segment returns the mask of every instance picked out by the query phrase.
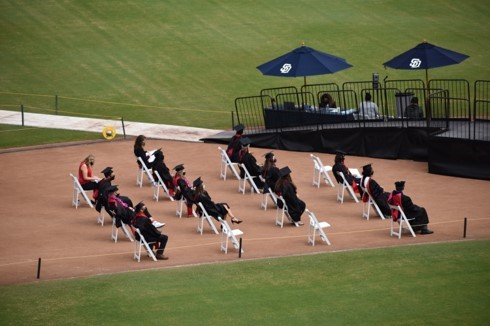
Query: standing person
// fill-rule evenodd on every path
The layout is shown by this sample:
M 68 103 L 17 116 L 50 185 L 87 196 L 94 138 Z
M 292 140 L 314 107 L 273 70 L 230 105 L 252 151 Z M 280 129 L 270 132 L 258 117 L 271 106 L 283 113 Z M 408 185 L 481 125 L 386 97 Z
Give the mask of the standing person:
M 397 205 L 401 207 L 414 231 L 415 232 L 420 231 L 421 234 L 431 234 L 434 232 L 428 229 L 429 219 L 426 209 L 422 207 L 415 205 L 409 196 L 407 196 L 403 193 L 405 185 L 405 181 L 399 181 L 395 183 L 395 190 L 390 195 L 388 200 L 390 204 Z M 398 217 L 399 211 L 393 211 L 393 220 L 398 220 L 399 216 Z
M 152 169 L 154 160 L 155 158 L 153 154 L 158 150 L 154 150 L 150 152 L 149 152 L 145 150 L 146 140 L 146 136 L 142 135 L 140 135 L 135 139 L 134 148 L 134 154 L 137 158 L 140 157 L 143 161 L 148 169 Z M 141 169 L 141 163 L 137 160 L 138 165 Z
M 374 119 L 378 117 L 379 117 L 379 110 L 377 104 L 371 101 L 372 97 L 370 93 L 367 92 L 365 95 L 365 100 L 359 104 L 359 114 L 363 116 L 368 119 Z
M 288 166 L 287 166 L 279 170 L 280 179 L 277 182 L 275 186 L 275 192 L 280 196 L 282 196 L 288 208 L 288 212 L 290 216 L 294 222 L 297 226 L 303 225 L 303 222 L 301 222 L 301 216 L 304 212 L 306 208 L 305 202 L 298 198 L 297 193 L 297 188 L 295 184 L 294 184 L 290 175 L 291 171 Z M 282 204 L 278 201 L 278 206 Z
M 237 219 L 234 215 L 227 203 L 215 203 L 211 198 L 207 191 L 205 191 L 205 186 L 200 176 L 198 179 L 194 180 L 193 184 L 194 190 L 195 188 L 193 201 L 196 203 L 202 203 L 203 206 L 207 213 L 218 221 L 219 221 L 218 216 L 225 220 L 227 216 L 230 216 L 232 224 L 239 224 L 243 222 Z
M 95 161 L 95 155 L 90 154 L 80 163 L 78 171 L 78 180 L 80 184 L 84 190 L 93 190 L 97 189 L 97 184 L 100 179 L 99 177 L 93 175 L 92 170 L 93 165 L 94 167 Z M 91 199 L 92 204 L 96 203 Z
M 143 202 L 141 202 L 135 206 L 135 215 L 133 221 L 133 227 L 138 228 L 145 239 L 149 244 L 150 247 L 153 251 L 153 246 L 156 245 L 156 253 L 155 257 L 160 260 L 168 260 L 168 256 L 165 256 L 164 253 L 165 248 L 168 241 L 168 236 L 158 231 L 154 225 L 149 217 L 145 214 L 146 206 Z M 136 232 L 136 240 L 140 240 L 138 235 Z
M 391 217 L 391 210 L 388 201 L 389 193 L 385 192 L 383 188 L 372 178 L 374 171 L 370 163 L 367 165 L 363 166 L 362 177 L 361 181 L 363 186 L 366 190 L 369 193 L 380 209 L 385 218 Z M 363 200 L 364 202 L 368 202 L 364 197 Z M 364 195 L 367 196 L 367 194 Z
M 274 153 L 270 152 L 265 154 L 265 161 L 263 167 L 262 173 L 262 177 L 265 181 L 264 188 L 264 192 L 267 192 L 269 187 L 273 192 L 276 183 L 279 178 L 280 178 L 279 174 L 279 170 L 276 165 L 277 160 L 276 160 Z
M 417 97 L 412 97 L 410 105 L 405 108 L 404 117 L 408 118 L 409 119 L 419 119 L 423 118 L 423 113 L 421 108 L 418 104 L 419 102 Z
M 236 132 L 234 136 L 231 139 L 228 145 L 226 152 L 231 162 L 236 163 L 238 163 L 239 159 L 239 154 L 241 147 L 240 140 L 242 137 L 245 127 L 243 124 L 239 124 L 234 127 L 234 129 Z
M 360 186 L 361 178 L 355 176 L 351 173 L 349 169 L 345 164 L 345 157 L 346 153 L 337 149 L 335 158 L 333 168 L 332 166 L 332 171 L 337 182 L 342 183 L 343 182 L 342 178 L 338 175 L 338 172 L 342 172 L 346 180 L 352 187 L 355 192 L 362 195 L 362 191 Z
M 264 185 L 263 181 L 259 178 L 262 172 L 262 167 L 257 164 L 257 161 L 253 154 L 249 151 L 251 142 L 250 138 L 246 137 L 240 140 L 241 145 L 241 149 L 239 153 L 239 163 L 244 164 L 249 173 L 251 177 L 255 177 L 254 181 L 256 185 L 259 189 L 262 189 Z M 242 179 L 246 176 L 244 171 L 240 166 L 240 176 Z
M 184 198 L 187 208 L 187 213 L 188 217 L 193 217 L 193 211 L 192 207 L 194 202 L 193 201 L 193 195 L 191 185 L 185 176 L 186 172 L 183 164 L 180 164 L 174 167 L 174 169 L 176 172 L 173 179 L 174 189 L 175 187 L 175 193 L 174 197 L 176 200 L 180 200 Z
M 171 197 L 175 196 L 174 195 L 175 187 L 173 182 L 173 178 L 168 167 L 166 165 L 164 161 L 165 156 L 161 150 L 157 150 L 154 155 L 155 156 L 155 160 L 152 168 L 154 173 L 156 170 L 160 176 L 168 189 Z M 156 177 L 155 180 L 157 180 Z

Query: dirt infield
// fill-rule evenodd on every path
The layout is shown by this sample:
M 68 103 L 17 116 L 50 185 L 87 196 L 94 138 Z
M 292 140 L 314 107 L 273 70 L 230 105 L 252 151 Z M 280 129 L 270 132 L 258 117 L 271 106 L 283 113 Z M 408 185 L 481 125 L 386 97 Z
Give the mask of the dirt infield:
M 157 204 L 153 199 L 153 189 L 146 180 L 142 189 L 135 184 L 137 168 L 132 152 L 133 140 L 128 141 L 81 144 L 0 154 L 0 213 L 5 223 L 0 232 L 0 285 L 37 281 L 38 258 L 41 258 L 41 280 L 67 278 L 154 268 L 163 268 L 193 264 L 232 261 L 239 259 L 237 251 L 233 249 L 226 255 L 220 251 L 220 236 L 213 234 L 207 225 L 202 236 L 196 232 L 197 219 L 193 218 L 179 218 L 175 216 L 176 203 L 162 198 Z M 270 205 L 266 212 L 260 206 L 262 195 L 237 193 L 238 182 L 230 176 L 225 182 L 219 178 L 220 158 L 216 144 L 193 143 L 161 140 L 147 140 L 147 149 L 163 147 L 168 167 L 184 162 L 190 181 L 201 176 L 214 200 L 229 203 L 236 216 L 245 221 L 238 226 L 243 232 L 243 259 L 249 259 L 377 247 L 462 240 L 464 216 L 468 218 L 467 239 L 490 239 L 490 202 L 487 195 L 489 182 L 428 174 L 426 163 L 400 160 L 385 160 L 347 156 L 346 165 L 359 168 L 366 163 L 373 163 L 375 178 L 387 191 L 391 191 L 396 180 L 407 180 L 405 191 L 418 204 L 426 208 L 430 217 L 430 228 L 436 232 L 431 235 L 417 235 L 416 239 L 406 235 L 399 239 L 389 236 L 389 221 L 372 216 L 369 222 L 362 218 L 362 203 L 356 204 L 349 198 L 342 204 L 336 202 L 337 189 L 323 185 L 319 189 L 312 186 L 313 163 L 308 153 L 275 151 L 279 167 L 288 165 L 293 172 L 292 177 L 298 187 L 298 194 L 320 220 L 328 221 L 332 227 L 326 231 L 332 245 L 328 246 L 318 239 L 314 247 L 307 244 L 308 226 L 296 227 L 287 225 L 282 229 L 274 225 L 276 210 Z M 99 172 L 108 165 L 114 168 L 121 194 L 129 196 L 135 203 L 143 199 L 156 219 L 167 224 L 162 230 L 170 237 L 166 252 L 170 260 L 154 262 L 144 256 L 140 264 L 133 260 L 133 244 L 119 233 L 119 241 L 115 244 L 111 239 L 111 222 L 106 218 L 104 227 L 97 224 L 97 212 L 84 204 L 77 209 L 71 206 L 71 200 L 73 185 L 68 173 L 77 173 L 79 162 L 90 153 L 96 156 L 94 171 Z M 333 164 L 333 155 L 319 154 L 324 164 Z M 266 149 L 253 149 L 255 156 L 261 161 Z M 305 213 L 303 222 L 309 221 Z

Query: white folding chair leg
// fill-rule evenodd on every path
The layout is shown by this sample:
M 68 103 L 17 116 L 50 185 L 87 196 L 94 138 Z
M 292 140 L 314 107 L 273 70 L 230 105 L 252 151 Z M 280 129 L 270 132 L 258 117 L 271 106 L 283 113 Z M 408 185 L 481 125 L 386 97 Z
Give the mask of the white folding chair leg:
M 100 226 L 104 226 L 104 222 L 105 218 L 104 213 L 105 215 L 103 208 L 102 208 L 100 212 L 98 214 L 98 218 L 97 223 L 100 224 L 102 225 Z

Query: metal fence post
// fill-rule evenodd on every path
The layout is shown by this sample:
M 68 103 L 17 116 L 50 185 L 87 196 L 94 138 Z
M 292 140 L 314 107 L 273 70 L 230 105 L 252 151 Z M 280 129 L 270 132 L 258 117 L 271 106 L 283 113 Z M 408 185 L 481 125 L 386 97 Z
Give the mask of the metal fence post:
M 125 130 L 124 120 L 122 116 L 121 119 L 121 120 L 123 132 L 123 139 L 126 139 L 126 135 Z
M 24 126 L 24 107 L 22 103 L 21 105 L 21 116 L 22 126 Z

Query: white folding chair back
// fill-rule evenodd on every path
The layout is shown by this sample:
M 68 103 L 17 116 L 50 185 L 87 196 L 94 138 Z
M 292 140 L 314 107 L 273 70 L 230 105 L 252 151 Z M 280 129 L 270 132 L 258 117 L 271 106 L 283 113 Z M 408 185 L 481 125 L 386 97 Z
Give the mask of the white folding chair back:
M 308 240 L 308 244 L 312 244 L 313 247 L 315 244 L 316 232 L 318 232 L 322 241 L 323 241 L 329 245 L 331 244 L 324 230 L 325 229 L 330 227 L 330 224 L 327 222 L 319 222 L 315 214 L 307 209 L 304 211 L 306 211 L 310 219 L 309 228 Z
M 73 206 L 77 209 L 80 204 L 79 201 L 79 195 L 82 195 L 82 197 L 85 201 L 90 207 L 91 208 L 93 208 L 93 205 L 87 195 L 86 190 L 84 190 L 79 182 L 77 177 L 70 173 L 70 177 L 72 178 L 73 183 L 73 187 L 72 206 Z
M 239 181 L 240 178 L 239 173 L 237 170 L 237 166 L 236 168 L 237 163 L 233 163 L 228 156 L 225 150 L 224 150 L 219 146 L 218 145 L 218 149 L 219 151 L 221 156 L 220 173 L 220 178 L 222 178 L 226 182 L 227 172 L 228 167 Z
M 416 237 L 415 233 L 412 228 L 405 214 L 399 205 L 390 205 L 390 209 L 399 211 L 399 216 L 398 220 L 399 226 L 398 231 L 395 231 L 395 228 L 393 218 L 390 218 L 391 221 L 390 236 L 396 236 L 400 239 L 402 234 L 403 228 L 404 223 L 406 225 L 405 226 L 410 232 L 413 237 Z
M 263 193 L 261 204 L 261 208 L 262 208 L 267 211 L 268 199 L 270 197 L 274 205 L 277 207 L 277 195 L 272 191 L 270 187 L 267 187 L 268 190 L 264 192 Z
M 211 228 L 215 234 L 219 234 L 218 230 L 217 229 L 212 221 L 212 217 L 208 214 L 201 202 L 198 203 L 202 213 L 198 216 L 197 232 L 201 234 L 202 235 L 203 234 L 204 224 L 204 220 L 206 220 L 206 221 Z
M 320 185 L 320 178 L 323 178 L 324 182 L 332 187 L 334 187 L 335 186 L 329 174 L 330 171 L 332 171 L 332 167 L 328 165 L 323 165 L 319 157 L 312 154 L 309 155 L 312 159 L 314 164 L 313 169 L 313 186 L 317 186 L 319 189 Z
M 236 248 L 234 249 L 240 250 L 240 244 L 237 238 L 237 236 L 243 235 L 242 231 L 238 229 L 231 229 L 227 222 L 220 217 L 218 217 L 219 221 L 220 222 L 222 227 L 221 246 L 221 251 L 224 251 L 227 255 L 228 251 L 228 246 L 230 239 L 232 243 L 232 245 Z M 243 249 L 241 249 L 241 253 L 244 253 Z
M 368 200 L 367 202 L 363 202 L 363 217 L 367 220 L 369 220 L 370 216 L 370 210 L 372 206 L 376 214 L 384 220 L 385 218 L 381 211 L 379 207 L 374 200 L 369 192 L 363 187 L 361 187 L 363 193 L 367 195 L 368 196 Z
M 246 188 L 246 183 L 248 182 L 250 186 L 250 189 L 251 193 L 260 193 L 260 192 L 254 181 L 255 176 L 253 177 L 252 177 L 247 169 L 244 164 L 239 164 L 242 169 L 243 169 L 244 173 L 244 178 L 239 178 L 238 183 L 239 181 L 239 184 L 238 191 L 243 193 L 241 194 L 245 194 Z
M 359 201 L 352 187 L 347 181 L 343 173 L 339 171 L 339 172 L 336 173 L 341 177 L 342 181 L 341 183 L 338 183 L 337 201 L 339 201 L 343 204 L 345 190 L 347 190 L 348 194 L 357 204 Z
M 152 186 L 155 185 L 155 181 L 151 172 L 145 164 L 141 157 L 137 157 L 139 158 L 137 159 L 140 164 L 141 168 L 138 169 L 137 179 L 136 180 L 136 184 L 141 188 L 143 184 L 143 176 L 145 173 Z
M 135 259 L 139 262 L 140 262 L 142 249 L 144 246 L 149 257 L 153 259 L 153 261 L 157 261 L 152 249 L 151 250 L 150 244 L 155 244 L 155 242 L 147 242 L 146 240 L 137 227 L 135 231 L 139 236 L 140 240 L 134 242 L 134 259 Z
M 277 225 L 283 228 L 284 222 L 284 217 L 286 217 L 290 223 L 294 223 L 296 227 L 299 227 L 299 224 L 293 221 L 289 214 L 287 205 L 283 197 L 281 196 L 277 196 L 277 200 L 276 215 L 275 225 Z M 279 202 L 283 203 L 282 204 L 282 208 L 279 207 Z
M 157 203 L 159 200 L 159 195 L 160 189 L 161 187 L 164 191 L 167 197 L 172 201 L 174 201 L 174 198 L 171 196 L 169 191 L 158 172 L 159 171 L 154 171 L 155 176 L 156 174 L 157 180 L 156 185 L 154 190 L 154 194 L 153 196 Z
M 184 207 L 187 207 L 187 201 L 183 195 L 180 200 L 176 201 L 177 205 L 176 206 L 176 216 L 179 216 L 179 218 L 182 218 Z M 194 217 L 198 217 L 198 215 L 193 208 L 192 213 Z
M 119 228 L 117 228 L 116 223 L 116 218 L 114 217 L 112 217 L 112 230 L 111 239 L 114 240 L 115 243 L 117 243 L 118 237 L 118 232 Z M 121 227 L 126 238 L 132 242 L 134 241 L 133 237 L 128 229 L 128 228 L 122 221 L 121 223 Z

